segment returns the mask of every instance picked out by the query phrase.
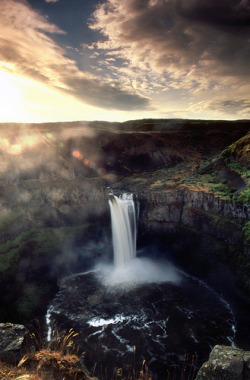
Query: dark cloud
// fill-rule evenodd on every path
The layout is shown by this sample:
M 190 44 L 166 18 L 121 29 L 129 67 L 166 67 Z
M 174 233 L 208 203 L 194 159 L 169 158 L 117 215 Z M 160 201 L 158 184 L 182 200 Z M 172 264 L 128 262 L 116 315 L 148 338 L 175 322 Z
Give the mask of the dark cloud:
M 224 30 L 230 33 L 235 33 L 240 34 L 245 32 L 245 29 L 249 29 L 250 21 L 250 4 L 248 1 L 234 0 L 209 0 L 211 1 L 202 0 L 198 1 L 180 0 L 178 6 L 178 10 L 183 17 L 193 22 L 202 23 L 216 28 L 219 30 Z
M 248 1 L 232 0 L 210 0 L 210 2 L 203 0 L 197 1 L 180 1 L 178 12 L 185 22 L 189 22 L 192 30 L 196 30 L 200 33 L 195 40 L 199 40 L 205 54 L 205 58 L 218 63 L 221 67 L 221 72 L 223 75 L 250 76 L 249 66 L 250 58 L 250 45 L 248 42 L 250 35 L 250 4 Z M 198 56 L 198 50 L 195 55 Z
M 99 6 L 94 14 L 90 27 L 101 32 L 106 37 L 106 41 L 97 43 L 96 47 L 109 51 L 113 49 L 120 49 L 118 54 L 120 58 L 129 59 L 131 64 L 142 69 L 150 68 L 159 73 L 168 73 L 168 82 L 173 85 L 185 75 L 189 74 L 183 85 L 192 87 L 199 85 L 203 88 L 204 78 L 209 72 L 210 79 L 219 81 L 221 77 L 249 77 L 250 47 L 249 41 L 250 35 L 250 9 L 249 2 L 245 0 L 205 0 L 170 0 L 166 1 L 160 0 L 128 0 L 124 2 L 119 2 L 115 0 L 108 0 Z

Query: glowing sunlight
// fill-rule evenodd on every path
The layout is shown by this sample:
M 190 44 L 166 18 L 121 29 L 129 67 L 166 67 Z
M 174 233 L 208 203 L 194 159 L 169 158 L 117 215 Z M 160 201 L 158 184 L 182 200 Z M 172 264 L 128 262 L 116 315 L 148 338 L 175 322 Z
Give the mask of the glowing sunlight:
M 22 92 L 19 86 L 16 81 L 15 81 L 11 75 L 3 71 L 0 71 L 0 81 L 1 85 L 0 100 L 1 109 L 0 111 L 1 121 L 3 121 L 11 119 L 13 115 L 13 110 L 15 110 L 17 105 L 17 104 L 22 102 Z

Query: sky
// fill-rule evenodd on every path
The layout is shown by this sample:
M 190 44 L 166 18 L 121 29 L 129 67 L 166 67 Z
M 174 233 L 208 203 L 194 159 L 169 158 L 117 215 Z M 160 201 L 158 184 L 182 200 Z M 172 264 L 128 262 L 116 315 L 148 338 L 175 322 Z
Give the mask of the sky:
M 94 120 L 120 121 L 147 118 L 230 119 L 250 119 L 250 0 L 244 0 L 0 0 L 0 122 L 30 122 Z

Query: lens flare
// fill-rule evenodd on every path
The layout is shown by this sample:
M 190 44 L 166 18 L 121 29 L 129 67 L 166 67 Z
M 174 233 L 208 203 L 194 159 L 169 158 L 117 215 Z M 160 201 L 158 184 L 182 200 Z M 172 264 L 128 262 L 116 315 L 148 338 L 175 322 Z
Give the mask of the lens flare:
M 90 161 L 88 159 L 84 159 L 83 161 L 84 165 L 88 167 L 90 165 Z
M 75 150 L 72 152 L 72 156 L 82 162 L 84 166 L 89 168 L 96 172 L 98 175 L 102 176 L 106 174 L 106 170 L 103 168 L 99 168 L 97 164 L 89 159 L 88 158 L 84 158 L 84 156 L 79 150 Z
M 73 157 L 78 159 L 81 160 L 83 159 L 83 155 L 77 150 L 75 150 L 75 152 L 74 150 L 72 154 L 73 156 Z

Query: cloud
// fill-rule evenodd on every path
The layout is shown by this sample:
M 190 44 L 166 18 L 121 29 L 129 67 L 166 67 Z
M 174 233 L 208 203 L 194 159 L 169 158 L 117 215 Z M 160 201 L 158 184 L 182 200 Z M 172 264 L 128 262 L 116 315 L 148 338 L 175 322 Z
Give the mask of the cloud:
M 21 76 L 27 77 L 35 81 L 39 81 L 48 87 L 64 94 L 70 95 L 85 103 L 100 107 L 106 108 L 127 110 L 134 109 L 143 109 L 149 105 L 149 100 L 145 97 L 136 94 L 136 92 L 121 89 L 117 82 L 113 82 L 112 84 L 86 72 L 79 70 L 75 61 L 66 57 L 66 52 L 52 38 L 53 33 L 64 34 L 66 33 L 55 25 L 49 22 L 48 18 L 35 11 L 31 8 L 26 0 L 21 1 L 15 0 L 1 0 L 0 17 L 0 59 L 2 67 L 9 72 Z
M 99 107 L 102 107 L 110 109 L 131 110 L 135 110 L 139 108 L 149 108 L 149 102 L 147 98 L 138 96 L 127 91 L 121 89 L 117 86 L 112 86 L 108 83 L 101 83 L 97 78 L 90 79 L 83 75 L 75 75 L 64 78 L 65 82 L 68 86 L 68 93 L 75 96 L 80 99 L 85 98 L 90 104 L 94 104 Z
M 204 100 L 197 100 L 186 109 L 191 114 L 197 114 L 202 113 L 207 116 L 211 118 L 223 118 L 236 119 L 249 118 L 250 110 L 250 100 L 242 98 L 237 98 L 237 96 L 231 98 L 227 98 L 225 93 L 222 98 L 216 97 L 208 98 Z
M 107 0 L 99 5 L 93 14 L 89 24 L 90 28 L 100 32 L 104 38 L 91 46 L 104 55 L 122 59 L 130 74 L 136 80 L 142 83 L 164 84 L 166 88 L 186 88 L 195 91 L 214 90 L 220 87 L 229 86 L 237 82 L 239 87 L 249 80 L 250 45 L 246 42 L 250 39 L 250 6 L 247 0 L 156 0 L 129 0 L 125 1 L 113 0 Z M 117 65 L 117 71 L 121 73 L 121 64 Z
M 243 116 L 245 115 L 249 115 L 250 111 L 250 100 L 244 99 L 234 100 L 229 99 L 225 100 L 218 100 L 210 103 L 208 108 L 212 110 L 219 110 L 223 113 L 230 114 L 238 114 Z

